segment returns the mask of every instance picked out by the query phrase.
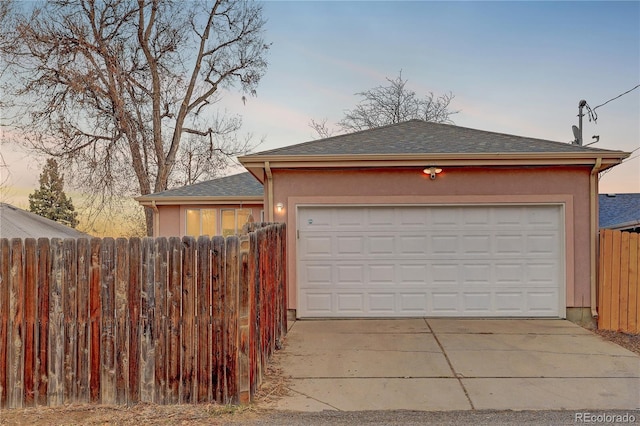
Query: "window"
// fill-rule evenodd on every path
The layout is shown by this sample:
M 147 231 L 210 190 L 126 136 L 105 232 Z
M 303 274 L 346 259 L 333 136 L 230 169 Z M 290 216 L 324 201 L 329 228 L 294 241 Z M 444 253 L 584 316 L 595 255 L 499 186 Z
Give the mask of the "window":
M 186 209 L 186 235 L 196 237 L 203 235 L 213 236 L 216 235 L 216 209 Z
M 248 219 L 251 214 L 251 209 L 223 209 L 221 213 L 222 231 L 222 235 L 226 237 L 226 236 L 238 234 L 242 229 L 243 225 L 247 223 Z

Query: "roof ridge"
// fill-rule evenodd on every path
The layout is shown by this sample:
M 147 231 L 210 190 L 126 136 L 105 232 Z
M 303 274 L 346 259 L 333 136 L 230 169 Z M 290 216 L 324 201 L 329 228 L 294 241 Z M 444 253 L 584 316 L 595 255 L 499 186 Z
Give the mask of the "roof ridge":
M 485 130 L 451 124 L 430 122 L 416 119 L 353 132 L 281 147 L 246 155 L 245 157 L 275 156 L 280 155 L 287 156 L 294 155 L 299 156 L 339 155 L 388 154 L 398 155 L 422 153 L 434 154 L 439 153 L 487 153 L 510 152 L 528 153 L 553 152 L 591 153 L 608 152 L 623 152 L 599 148 L 575 145 L 571 143 Z
M 329 141 L 333 139 L 340 138 L 346 136 L 357 135 L 366 132 L 374 131 L 392 127 L 401 125 L 412 122 L 421 122 L 428 123 L 427 121 L 419 119 L 412 119 L 397 123 L 393 123 L 377 127 L 366 129 L 362 129 L 354 132 L 348 133 L 344 133 L 327 137 L 325 138 L 321 138 L 303 142 L 297 144 L 285 146 L 255 153 L 246 155 L 261 155 L 275 151 L 292 147 L 301 147 L 309 144 L 316 143 L 324 141 Z

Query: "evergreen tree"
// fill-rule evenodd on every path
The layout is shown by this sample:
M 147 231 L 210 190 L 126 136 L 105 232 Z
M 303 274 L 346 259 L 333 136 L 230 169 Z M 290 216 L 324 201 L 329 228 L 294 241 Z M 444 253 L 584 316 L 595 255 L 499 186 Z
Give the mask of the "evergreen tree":
M 64 176 L 59 174 L 58 165 L 55 159 L 51 158 L 47 160 L 39 179 L 40 187 L 34 193 L 29 195 L 30 211 L 41 216 L 74 228 L 78 225 L 77 216 L 71 198 L 67 198 L 63 190 L 64 182 Z

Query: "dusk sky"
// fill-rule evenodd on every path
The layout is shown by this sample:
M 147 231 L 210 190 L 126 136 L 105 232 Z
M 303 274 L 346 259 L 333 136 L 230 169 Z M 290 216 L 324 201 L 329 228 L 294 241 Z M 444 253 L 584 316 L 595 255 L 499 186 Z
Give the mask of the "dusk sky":
M 343 2 L 269 1 L 264 4 L 267 41 L 273 43 L 268 57 L 269 67 L 258 88 L 258 94 L 243 105 L 240 94 L 230 91 L 219 105 L 243 117 L 243 130 L 266 141 L 255 150 L 260 151 L 307 141 L 316 137 L 307 124 L 312 119 L 338 122 L 345 110 L 353 108 L 358 100 L 354 93 L 386 83 L 385 77 L 395 78 L 401 69 L 409 88 L 422 95 L 431 91 L 436 95 L 451 91 L 456 96 L 450 108 L 461 111 L 452 117 L 455 125 L 569 143 L 573 138 L 571 126 L 577 123 L 578 102 L 583 98 L 593 108 L 640 84 L 640 2 Z M 600 182 L 600 192 L 640 192 L 640 88 L 635 90 L 597 109 L 597 124 L 584 118 L 584 141 L 589 144 L 592 135 L 600 135 L 600 142 L 593 147 L 633 152 L 632 158 L 603 176 Z M 42 163 L 3 148 L 6 159 L 11 163 L 11 182 L 14 186 L 35 188 Z

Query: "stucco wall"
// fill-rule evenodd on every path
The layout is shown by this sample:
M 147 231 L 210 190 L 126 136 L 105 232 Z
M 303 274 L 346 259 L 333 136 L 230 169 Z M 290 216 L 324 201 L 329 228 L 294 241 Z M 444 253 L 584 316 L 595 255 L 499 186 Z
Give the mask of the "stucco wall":
M 172 236 L 180 236 L 180 206 L 176 205 L 177 206 L 158 206 L 159 232 L 159 236 L 169 237 Z
M 590 301 L 589 204 L 589 185 L 590 167 L 558 167 L 484 168 L 454 168 L 448 167 L 433 181 L 419 169 L 317 170 L 273 170 L 274 194 L 274 203 L 282 202 L 285 206 L 285 212 L 274 213 L 275 220 L 287 222 L 288 228 L 288 274 L 289 308 L 296 309 L 296 233 L 295 210 L 297 204 L 335 204 L 360 203 L 364 204 L 399 203 L 433 204 L 452 203 L 539 203 L 550 202 L 563 204 L 565 208 L 566 266 L 566 306 L 589 306 Z

